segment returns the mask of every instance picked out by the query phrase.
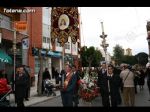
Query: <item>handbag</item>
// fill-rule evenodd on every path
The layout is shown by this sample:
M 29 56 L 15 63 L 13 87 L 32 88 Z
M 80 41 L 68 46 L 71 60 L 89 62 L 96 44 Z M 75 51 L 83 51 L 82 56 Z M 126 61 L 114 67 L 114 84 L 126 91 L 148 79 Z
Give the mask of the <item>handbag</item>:
M 126 80 L 130 72 L 131 71 L 129 71 L 125 79 L 124 78 L 124 82 L 123 80 L 121 86 L 124 87 L 124 83 Z

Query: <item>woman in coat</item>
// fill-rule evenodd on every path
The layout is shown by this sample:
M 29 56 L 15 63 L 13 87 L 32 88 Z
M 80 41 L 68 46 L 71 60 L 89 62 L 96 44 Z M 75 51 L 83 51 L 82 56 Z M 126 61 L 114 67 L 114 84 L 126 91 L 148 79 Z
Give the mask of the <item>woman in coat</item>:
M 23 103 L 25 96 L 25 94 L 27 86 L 27 78 L 24 72 L 22 71 L 24 70 L 23 67 L 19 67 L 19 71 L 16 73 L 15 80 L 15 98 L 17 105 L 17 107 L 24 107 L 24 103 Z

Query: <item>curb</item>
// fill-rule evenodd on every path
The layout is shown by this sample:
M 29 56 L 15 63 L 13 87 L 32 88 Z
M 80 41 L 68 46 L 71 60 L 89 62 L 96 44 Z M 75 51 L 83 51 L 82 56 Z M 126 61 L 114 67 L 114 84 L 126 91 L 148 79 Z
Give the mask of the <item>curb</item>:
M 54 98 L 60 97 L 60 95 L 56 96 L 52 96 L 47 98 L 47 99 L 40 101 L 27 105 L 27 104 L 24 106 L 29 107 L 30 107 L 34 105 L 38 104 L 42 102 L 45 102 Z
M 60 92 L 58 91 L 56 91 L 56 96 L 51 95 L 53 96 L 36 96 L 38 95 L 34 96 L 31 96 L 31 97 L 30 101 L 26 101 L 24 102 L 25 106 L 31 106 L 39 103 L 44 102 L 46 101 L 60 96 Z

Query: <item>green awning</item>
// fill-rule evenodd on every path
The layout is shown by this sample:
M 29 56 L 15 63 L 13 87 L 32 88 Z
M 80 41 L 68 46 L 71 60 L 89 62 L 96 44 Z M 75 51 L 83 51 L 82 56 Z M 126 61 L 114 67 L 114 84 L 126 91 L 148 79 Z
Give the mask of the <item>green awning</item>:
M 9 56 L 4 52 L 0 50 L 0 62 L 12 64 L 12 58 Z

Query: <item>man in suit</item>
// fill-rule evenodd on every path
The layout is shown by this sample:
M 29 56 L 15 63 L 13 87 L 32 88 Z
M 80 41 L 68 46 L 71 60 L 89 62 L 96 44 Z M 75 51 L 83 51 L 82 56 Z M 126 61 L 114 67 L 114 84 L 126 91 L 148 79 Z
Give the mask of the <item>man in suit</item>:
M 68 107 L 73 107 L 73 97 L 75 89 L 77 79 L 76 75 L 73 75 L 72 68 L 72 66 L 68 64 L 65 66 L 65 71 L 66 73 L 62 75 L 62 83 L 63 81 L 62 85 L 61 94 L 62 102 L 63 106 L 67 107 L 70 106 Z
M 107 79 L 107 73 L 106 66 L 106 62 L 103 62 L 101 66 L 100 72 L 99 70 L 98 73 L 98 85 L 100 88 L 100 93 L 102 98 L 102 102 L 103 106 L 107 106 L 107 101 L 106 103 L 107 99 L 106 92 L 104 92 L 108 90 L 106 89 L 109 89 L 104 86 L 108 84 Z
M 77 77 L 76 85 L 73 98 L 75 108 L 76 107 L 78 107 L 79 101 L 78 91 L 79 87 L 77 83 L 80 79 L 79 74 L 80 73 L 76 70 L 76 66 L 74 65 L 72 66 L 72 70 L 73 74 Z
M 104 107 L 108 107 L 113 106 L 113 107 L 118 105 L 118 94 L 120 82 L 120 78 L 119 75 L 115 74 L 114 69 L 115 68 L 111 65 L 108 65 L 108 74 L 107 71 L 102 73 L 102 70 L 105 69 L 106 65 L 107 64 L 103 63 L 101 71 L 99 73 L 99 81 L 100 91 L 102 98 L 102 103 Z
M 27 86 L 25 96 L 25 100 L 28 101 L 29 101 L 30 91 L 31 82 L 30 77 L 31 79 L 30 75 L 30 71 L 31 73 L 30 68 L 31 67 L 24 65 L 23 64 L 24 70 L 24 72 L 27 78 Z
M 15 82 L 15 98 L 17 105 L 17 107 L 24 107 L 24 103 L 23 103 L 25 96 L 27 85 L 27 76 L 25 75 L 23 66 L 20 66 L 17 72 L 16 71 Z

